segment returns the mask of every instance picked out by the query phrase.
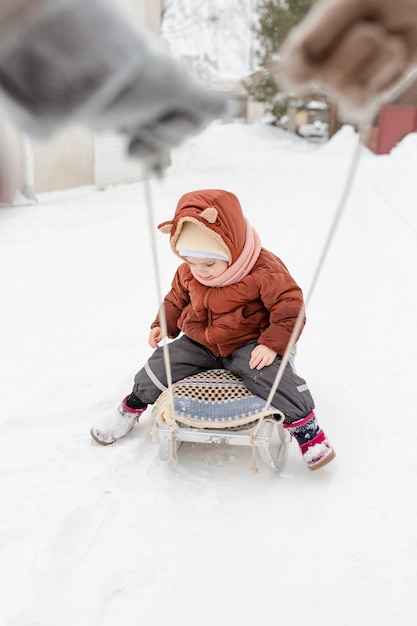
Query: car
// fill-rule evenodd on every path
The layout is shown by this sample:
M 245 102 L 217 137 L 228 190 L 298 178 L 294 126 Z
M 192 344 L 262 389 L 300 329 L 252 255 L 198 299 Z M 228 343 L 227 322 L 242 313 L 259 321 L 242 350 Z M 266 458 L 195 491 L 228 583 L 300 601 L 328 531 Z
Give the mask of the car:
M 320 120 L 315 120 L 314 122 L 306 124 L 299 125 L 297 128 L 297 133 L 302 137 L 310 139 L 317 139 L 328 140 L 328 124 Z

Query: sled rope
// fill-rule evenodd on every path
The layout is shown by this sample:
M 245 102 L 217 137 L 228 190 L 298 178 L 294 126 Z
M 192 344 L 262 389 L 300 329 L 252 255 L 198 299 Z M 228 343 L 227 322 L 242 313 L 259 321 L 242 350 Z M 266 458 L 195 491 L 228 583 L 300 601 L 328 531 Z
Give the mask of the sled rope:
M 159 307 L 159 318 L 164 339 L 162 345 L 165 369 L 167 378 L 167 390 L 168 400 L 173 421 L 173 427 L 172 438 L 178 426 L 175 421 L 174 402 L 172 388 L 172 375 L 170 363 L 169 348 L 167 341 L 168 333 L 165 309 L 160 277 L 161 275 L 155 234 L 156 230 L 153 217 L 153 205 L 150 184 L 150 172 L 145 176 L 144 183 L 145 201 L 148 227 L 150 235 L 151 247 L 151 254 L 153 262 L 158 302 L 161 303 Z M 174 452 L 169 460 L 169 464 L 176 465 L 175 450 L 174 444 L 170 449 Z
M 296 343 L 299 333 L 301 329 L 306 309 L 310 302 L 327 257 L 328 253 L 347 203 L 357 171 L 364 143 L 364 139 L 369 128 L 368 119 L 360 124 L 360 130 L 358 140 L 354 151 L 352 157 L 346 178 L 338 204 L 323 247 L 314 273 L 313 278 L 304 303 L 301 308 L 297 317 L 294 327 L 283 356 L 273 384 L 265 404 L 265 412 L 260 418 L 250 438 L 254 441 L 265 418 L 267 409 L 271 405 L 273 397 L 278 387 L 292 351 Z M 257 471 L 255 466 L 252 470 Z

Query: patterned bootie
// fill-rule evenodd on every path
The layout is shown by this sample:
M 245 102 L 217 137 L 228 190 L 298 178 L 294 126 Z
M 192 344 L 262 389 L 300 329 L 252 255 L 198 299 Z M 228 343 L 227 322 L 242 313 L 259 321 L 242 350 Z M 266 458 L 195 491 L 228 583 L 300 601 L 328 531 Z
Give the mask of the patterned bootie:
M 335 452 L 323 431 L 320 427 L 313 411 L 306 417 L 290 424 L 283 424 L 283 427 L 289 431 L 299 444 L 303 458 L 310 470 L 315 470 L 322 467 L 335 458 Z
M 102 445 L 110 445 L 127 434 L 137 423 L 140 417 L 147 407 L 146 405 L 142 408 L 133 409 L 127 406 L 126 402 L 129 396 L 126 396 L 117 410 L 108 417 L 104 418 L 99 425 L 93 427 L 90 432 L 93 439 L 98 443 Z

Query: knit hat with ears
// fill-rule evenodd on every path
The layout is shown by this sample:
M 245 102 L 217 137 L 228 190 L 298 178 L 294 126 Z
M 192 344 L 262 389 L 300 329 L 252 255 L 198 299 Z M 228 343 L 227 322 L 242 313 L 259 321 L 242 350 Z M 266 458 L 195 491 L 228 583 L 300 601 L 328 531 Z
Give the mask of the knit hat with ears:
M 192 221 L 184 221 L 179 235 L 175 245 L 177 253 L 182 257 L 210 258 L 223 260 L 230 263 L 231 259 L 230 253 L 222 240 L 215 236 L 215 233 L 201 223 Z
M 233 193 L 223 190 L 209 189 L 195 191 L 184 194 L 179 200 L 173 219 L 158 226 L 161 232 L 170 234 L 170 242 L 173 252 L 178 256 L 193 256 L 207 258 L 221 258 L 227 260 L 229 264 L 233 264 L 239 257 L 243 250 L 246 239 L 247 224 L 238 199 Z M 184 254 L 186 250 L 190 254 Z

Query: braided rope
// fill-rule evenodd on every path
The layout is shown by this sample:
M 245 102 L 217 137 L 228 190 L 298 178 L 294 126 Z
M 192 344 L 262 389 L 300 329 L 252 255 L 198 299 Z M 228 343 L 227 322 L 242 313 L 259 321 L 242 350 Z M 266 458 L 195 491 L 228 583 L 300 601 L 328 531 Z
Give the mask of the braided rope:
M 328 253 L 347 203 L 358 167 L 364 143 L 364 139 L 369 129 L 369 123 L 365 120 L 361 125 L 357 143 L 354 150 L 346 178 L 338 204 L 318 261 L 308 293 L 297 317 L 294 327 L 283 356 L 273 384 L 265 404 L 265 414 L 260 417 L 258 424 L 251 435 L 254 440 L 258 433 L 266 414 L 267 409 L 271 405 L 273 397 L 278 387 L 292 351 L 297 341 L 299 333 L 301 329 L 307 306 L 310 302 L 327 257 Z
M 164 339 L 168 336 L 168 332 L 165 309 L 160 277 L 161 275 L 157 251 L 156 236 L 156 228 L 153 217 L 153 207 L 151 190 L 150 185 L 150 172 L 145 176 L 144 185 L 145 199 L 147 219 L 151 243 L 151 252 L 155 273 L 157 296 L 159 304 L 159 318 Z M 166 338 L 162 344 L 165 368 L 167 379 L 167 393 L 170 410 L 173 417 L 172 430 L 172 438 L 179 427 L 175 420 L 172 377 L 169 352 L 169 348 Z M 170 446 L 173 455 L 169 460 L 170 465 L 175 465 L 177 461 L 176 456 L 175 445 Z

